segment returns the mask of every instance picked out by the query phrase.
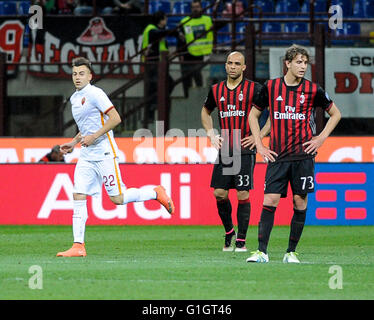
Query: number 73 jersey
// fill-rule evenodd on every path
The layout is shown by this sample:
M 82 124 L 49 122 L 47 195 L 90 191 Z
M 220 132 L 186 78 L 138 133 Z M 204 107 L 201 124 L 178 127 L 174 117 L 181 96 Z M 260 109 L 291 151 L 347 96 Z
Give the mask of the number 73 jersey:
M 266 81 L 261 94 L 262 103 L 255 105 L 260 111 L 264 111 L 266 104 L 269 108 L 269 114 L 271 122 L 271 131 L 269 148 L 278 154 L 277 161 L 299 160 L 316 156 L 305 153 L 303 144 L 311 139 L 316 133 L 316 129 L 315 118 L 316 108 L 321 108 L 327 112 L 333 103 L 326 92 L 317 84 L 303 78 L 297 86 L 288 86 L 285 82 L 283 77 L 279 78 Z

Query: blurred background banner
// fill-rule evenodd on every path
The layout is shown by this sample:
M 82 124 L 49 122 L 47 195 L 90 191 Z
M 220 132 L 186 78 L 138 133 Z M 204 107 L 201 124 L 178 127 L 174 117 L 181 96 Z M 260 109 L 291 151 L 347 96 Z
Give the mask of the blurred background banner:
M 93 64 L 93 68 L 96 75 L 107 74 L 111 66 L 109 63 L 120 63 L 126 61 L 135 63 L 140 61 L 140 56 L 135 56 L 137 51 L 141 50 L 142 42 L 142 32 L 149 18 L 143 17 L 138 17 L 135 19 L 132 17 L 114 16 L 109 19 L 104 17 L 65 17 L 57 24 L 55 18 L 46 16 L 43 22 L 43 29 L 30 31 L 29 62 L 50 63 L 54 63 L 57 65 L 38 65 L 29 67 L 29 72 L 36 76 L 60 77 L 62 76 L 71 77 L 71 67 L 67 65 L 60 66 L 56 64 L 60 62 L 64 63 L 69 61 L 76 56 L 86 56 Z M 112 76 L 124 76 L 130 79 L 140 72 L 140 65 L 123 65 L 115 71 Z M 108 64 L 95 65 L 95 62 L 108 62 Z
M 329 96 L 339 108 L 344 118 L 374 118 L 373 98 L 374 60 L 373 50 L 368 48 L 325 48 L 326 59 L 325 68 L 325 88 Z M 286 70 L 283 62 L 284 56 L 285 48 L 269 48 L 269 70 L 271 79 L 282 76 Z M 311 68 L 308 68 L 306 78 L 315 82 L 315 51 L 313 47 L 308 47 L 308 50 L 311 54 Z
M 104 190 L 101 196 L 94 198 L 88 197 L 89 216 L 87 224 L 100 225 L 220 225 L 219 217 L 216 211 L 216 205 L 210 184 L 211 173 L 213 168 L 213 164 L 177 165 L 151 165 L 121 164 L 120 168 L 127 187 L 152 188 L 161 183 L 174 200 L 176 211 L 172 217 L 155 201 L 132 203 L 125 206 L 116 206 L 112 203 Z M 0 189 L 0 224 L 34 224 L 71 225 L 73 202 L 72 197 L 74 164 L 0 164 L 2 182 Z M 308 204 L 307 224 L 320 225 L 374 225 L 374 217 L 373 209 L 374 203 L 374 164 L 345 164 L 316 164 L 315 193 L 309 195 Z M 254 225 L 258 224 L 262 208 L 263 188 L 266 164 L 257 164 L 254 173 L 254 190 L 250 190 L 251 208 L 250 224 Z M 275 225 L 288 225 L 293 215 L 291 190 L 289 189 L 287 198 L 281 200 L 275 218 Z M 230 194 L 234 213 L 236 212 L 237 200 L 233 189 Z M 232 216 L 236 224 L 236 214 Z M 18 200 L 22 193 L 22 201 Z
M 217 150 L 211 146 L 209 139 L 205 137 L 175 137 L 131 138 L 117 137 L 116 141 L 119 148 L 119 159 L 121 163 L 135 163 L 139 164 L 146 163 L 150 164 L 163 163 L 191 163 L 214 163 L 217 155 Z M 319 150 L 315 162 L 374 162 L 374 137 L 330 137 Z M 70 138 L 0 138 L 0 163 L 9 163 L 36 162 L 48 152 L 49 152 L 52 145 L 61 144 L 68 142 Z M 79 146 L 77 146 L 72 153 L 65 156 L 65 161 L 74 163 L 78 160 L 80 152 Z M 263 162 L 261 156 L 257 154 L 256 162 Z M 263 143 L 268 144 L 269 138 L 265 138 Z
M 328 48 L 326 51 L 326 68 L 325 72 L 326 82 L 326 90 L 333 100 L 339 107 L 343 117 L 364 118 L 369 117 L 374 118 L 373 92 L 374 66 L 374 57 L 373 50 L 368 48 Z

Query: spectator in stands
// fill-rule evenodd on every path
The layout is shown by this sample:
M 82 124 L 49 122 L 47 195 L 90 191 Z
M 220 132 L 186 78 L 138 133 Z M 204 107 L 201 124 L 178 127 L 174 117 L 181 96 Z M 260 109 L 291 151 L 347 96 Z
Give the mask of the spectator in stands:
M 42 163 L 49 162 L 65 162 L 64 155 L 61 151 L 59 145 L 56 145 L 51 149 L 52 150 L 39 160 L 39 162 L 44 162 Z
M 213 31 L 211 31 L 213 24 L 211 17 L 203 14 L 202 4 L 200 0 L 193 0 L 191 4 L 191 15 L 184 18 L 181 21 L 184 36 L 180 43 L 183 44 L 181 49 L 184 53 L 181 57 L 182 62 L 196 62 L 196 64 L 181 64 L 182 77 L 188 75 L 183 81 L 184 96 L 188 98 L 188 93 L 189 89 L 192 85 L 192 77 L 194 80 L 197 87 L 202 87 L 203 83 L 201 69 L 204 65 L 203 62 L 205 57 L 212 53 L 213 45 Z
M 224 17 L 229 18 L 231 18 L 232 17 L 233 7 L 232 3 L 230 1 L 225 3 L 225 8 L 222 13 Z M 235 12 L 236 16 L 243 16 L 245 11 L 244 9 L 243 2 L 241 1 L 237 1 L 235 5 Z
M 57 13 L 56 5 L 55 0 L 33 0 L 32 3 L 33 5 L 37 5 L 41 7 L 42 7 L 44 15 L 45 14 L 53 14 Z
M 58 13 L 68 14 L 72 14 L 76 6 L 76 0 L 57 0 L 57 7 Z
M 142 13 L 142 6 L 140 0 L 113 0 L 114 6 L 114 12 L 117 12 L 124 15 L 129 14 L 138 14 Z
M 93 0 L 78 0 L 76 8 L 74 10 L 74 14 L 77 15 L 92 15 L 94 10 L 93 5 Z M 96 0 L 96 14 L 98 15 L 107 14 L 111 14 L 113 10 L 113 6 L 108 6 L 108 1 L 102 0 Z
M 146 117 L 150 120 L 154 120 L 155 111 L 157 107 L 157 98 L 151 98 L 158 90 L 158 66 L 157 62 L 159 62 L 161 53 L 168 50 L 166 38 L 167 35 L 178 37 L 179 35 L 178 31 L 172 32 L 166 29 L 167 19 L 166 13 L 162 11 L 158 11 L 153 14 L 152 19 L 153 20 L 144 30 L 142 47 L 144 56 L 143 56 L 142 60 L 151 63 L 146 65 L 146 77 L 148 84 L 146 84 L 145 95 L 146 98 L 150 98 L 152 102 L 147 105 L 147 113 Z M 171 92 L 173 88 L 173 80 L 169 74 L 169 91 Z

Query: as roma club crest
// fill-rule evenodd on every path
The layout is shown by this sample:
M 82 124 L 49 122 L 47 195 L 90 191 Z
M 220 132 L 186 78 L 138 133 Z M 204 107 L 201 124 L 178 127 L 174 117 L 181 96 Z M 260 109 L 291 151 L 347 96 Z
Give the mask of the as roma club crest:
M 82 106 L 83 106 L 86 100 L 84 96 L 81 101 Z

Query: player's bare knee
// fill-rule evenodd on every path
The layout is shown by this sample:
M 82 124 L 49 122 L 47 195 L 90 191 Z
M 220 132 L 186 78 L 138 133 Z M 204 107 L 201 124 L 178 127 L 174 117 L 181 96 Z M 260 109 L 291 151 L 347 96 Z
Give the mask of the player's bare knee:
M 228 199 L 228 191 L 223 189 L 215 189 L 214 191 L 214 195 L 217 201 L 224 201 Z
M 73 199 L 76 200 L 86 200 L 86 196 L 87 197 L 85 194 L 77 193 L 73 193 Z
M 307 194 L 305 195 L 294 195 L 293 198 L 293 207 L 298 210 L 305 210 L 307 206 Z
M 276 194 L 265 194 L 264 196 L 264 200 L 263 205 L 267 206 L 276 207 L 278 206 L 280 199 L 280 195 Z
M 244 201 L 249 199 L 249 191 L 237 191 L 237 197 L 238 201 Z

